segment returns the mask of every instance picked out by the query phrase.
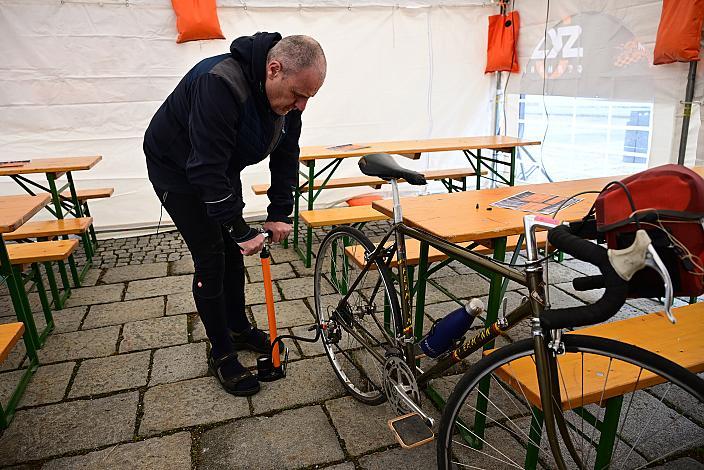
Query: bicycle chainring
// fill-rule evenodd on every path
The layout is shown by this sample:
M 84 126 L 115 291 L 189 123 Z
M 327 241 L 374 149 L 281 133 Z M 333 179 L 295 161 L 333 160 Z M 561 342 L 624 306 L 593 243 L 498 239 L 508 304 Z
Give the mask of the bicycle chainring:
M 394 355 L 388 356 L 384 364 L 383 377 L 384 392 L 391 407 L 397 415 L 407 414 L 413 412 L 399 394 L 403 393 L 415 403 L 420 405 L 420 395 L 417 383 L 411 370 L 401 357 Z M 399 391 L 399 388 L 403 390 L 403 392 Z

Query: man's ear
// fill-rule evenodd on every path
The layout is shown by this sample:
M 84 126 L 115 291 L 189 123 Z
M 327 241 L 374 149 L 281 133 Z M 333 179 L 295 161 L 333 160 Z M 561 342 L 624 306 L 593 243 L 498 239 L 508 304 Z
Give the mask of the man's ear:
M 267 79 L 271 79 L 275 78 L 278 74 L 282 73 L 282 67 L 280 62 L 276 60 L 273 60 L 267 64 Z

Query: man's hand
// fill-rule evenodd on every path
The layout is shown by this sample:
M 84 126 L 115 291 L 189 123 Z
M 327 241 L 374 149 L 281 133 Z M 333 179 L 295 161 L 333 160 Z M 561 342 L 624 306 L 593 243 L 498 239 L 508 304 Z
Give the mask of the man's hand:
M 265 239 L 263 234 L 256 235 L 256 237 L 244 242 L 236 243 L 240 248 L 241 253 L 246 256 L 252 255 L 260 252 L 263 248 Z
M 282 241 L 288 237 L 292 230 L 292 226 L 290 224 L 283 222 L 269 221 L 265 222 L 263 226 L 264 230 L 270 230 L 272 234 L 271 242 L 278 243 Z

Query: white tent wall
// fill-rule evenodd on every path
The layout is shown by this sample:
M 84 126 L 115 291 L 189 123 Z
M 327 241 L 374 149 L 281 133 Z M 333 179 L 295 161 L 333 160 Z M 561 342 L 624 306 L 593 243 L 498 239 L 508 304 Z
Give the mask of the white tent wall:
M 296 8 L 263 8 L 267 2 L 219 2 L 218 15 L 226 39 L 176 44 L 175 16 L 168 0 L 113 2 L 26 0 L 0 0 L 0 135 L 1 160 L 76 155 L 103 155 L 103 161 L 90 171 L 73 173 L 78 187 L 115 187 L 114 197 L 90 203 L 98 229 L 147 227 L 156 225 L 161 209 L 148 181 L 142 148 L 143 131 L 157 108 L 191 66 L 203 58 L 228 51 L 231 39 L 259 31 L 278 31 L 284 34 L 309 34 L 320 41 L 328 58 L 327 81 L 305 111 L 301 145 L 323 145 L 365 141 L 490 134 L 493 128 L 491 122 L 492 76 L 484 75 L 487 16 L 496 12 L 496 8 L 469 4 L 444 5 L 435 1 L 413 9 L 368 2 L 318 2 L 272 2 Z M 267 161 L 245 170 L 242 176 L 247 218 L 263 214 L 268 202 L 266 196 L 253 196 L 249 185 L 268 181 Z M 434 155 L 409 164 L 418 169 L 458 166 L 465 158 L 456 154 Z M 22 191 L 7 177 L 0 179 L 0 195 Z M 319 200 L 324 204 L 351 194 L 324 190 Z M 354 158 L 342 166 L 340 176 L 359 174 Z

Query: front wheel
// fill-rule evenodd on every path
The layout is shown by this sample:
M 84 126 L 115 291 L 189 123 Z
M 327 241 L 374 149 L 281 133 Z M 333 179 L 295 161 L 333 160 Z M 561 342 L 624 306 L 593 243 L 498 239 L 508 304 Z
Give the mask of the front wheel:
M 374 244 L 359 230 L 346 226 L 334 228 L 323 240 L 317 255 L 314 273 L 315 311 L 322 330 L 323 345 L 335 372 L 345 388 L 358 400 L 368 404 L 379 404 L 385 400 L 383 380 L 385 358 L 394 349 L 396 334 L 401 331 L 398 299 L 392 283 L 392 278 L 388 268 L 381 260 L 372 263 L 368 270 L 364 271 L 365 254 L 374 251 Z
M 704 446 L 704 380 L 668 360 L 637 347 L 604 338 L 569 334 L 562 336 L 566 352 L 558 357 L 557 368 L 562 405 L 553 407 L 566 424 L 566 436 L 557 434 L 567 468 L 614 468 L 633 469 L 686 456 L 701 457 Z M 557 468 L 545 433 L 535 370 L 535 357 L 532 339 L 526 339 L 496 350 L 475 364 L 462 378 L 452 393 L 443 412 L 437 444 L 438 467 L 442 469 L 459 468 Z M 574 452 L 568 452 L 565 437 L 571 441 Z

